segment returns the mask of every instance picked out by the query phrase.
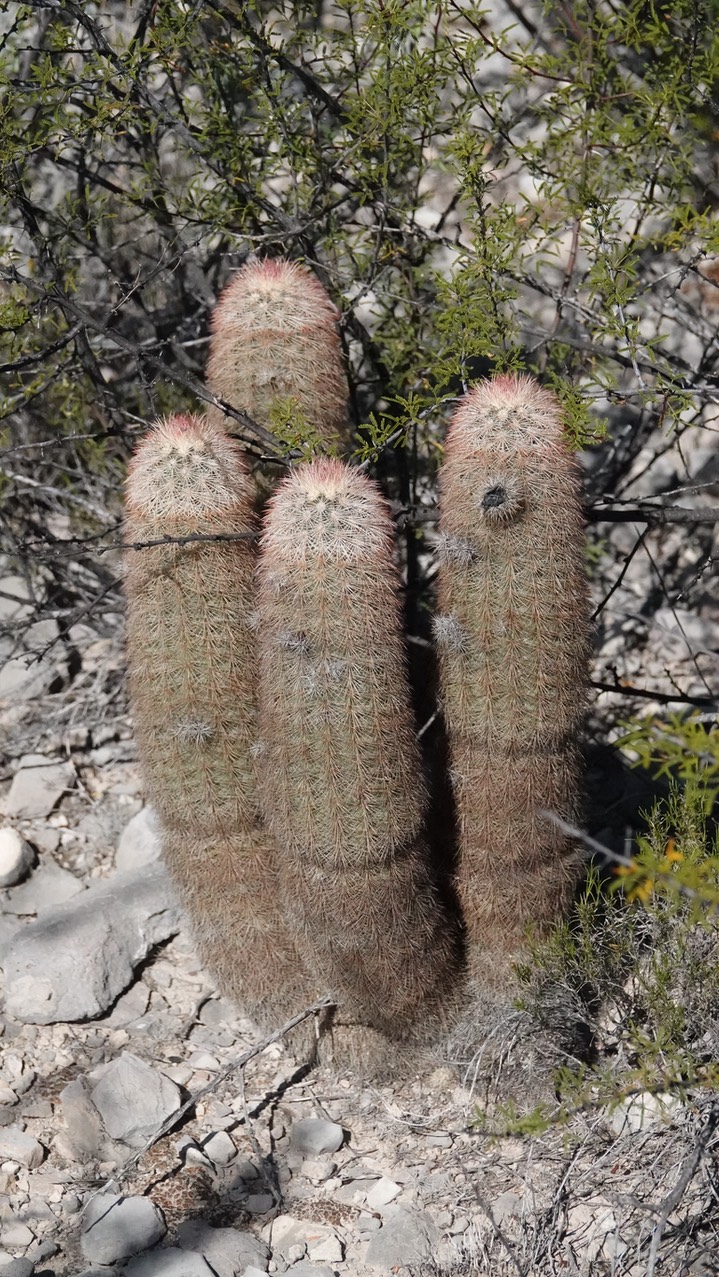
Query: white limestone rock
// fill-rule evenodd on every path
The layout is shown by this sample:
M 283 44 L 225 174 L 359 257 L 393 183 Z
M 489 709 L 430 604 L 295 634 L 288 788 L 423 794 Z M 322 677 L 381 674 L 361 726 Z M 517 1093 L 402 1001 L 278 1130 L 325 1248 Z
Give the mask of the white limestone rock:
M 315 1158 L 338 1151 L 344 1142 L 344 1130 L 339 1124 L 321 1118 L 307 1118 L 294 1122 L 290 1132 L 290 1140 L 293 1146 L 305 1156 Z
M 169 1078 L 130 1052 L 125 1050 L 104 1069 L 102 1076 L 90 1092 L 91 1101 L 99 1114 L 105 1129 L 110 1137 L 134 1148 L 141 1148 L 166 1120 L 179 1110 L 182 1102 L 179 1087 Z
M 182 917 L 165 868 L 157 864 L 147 871 L 117 875 L 105 882 L 95 883 L 78 898 L 49 910 L 38 921 L 27 926 L 11 940 L 0 956 L 5 975 L 7 1013 L 26 1023 L 70 1022 L 93 1018 L 107 1010 L 132 979 L 134 968 L 156 944 L 179 931 Z
M 147 1197 L 123 1197 L 105 1192 L 91 1199 L 84 1213 L 80 1242 L 83 1254 L 91 1263 L 110 1264 L 143 1252 L 160 1241 L 167 1231 L 164 1217 L 160 1209 Z
M 31 1135 L 16 1125 L 0 1127 L 0 1161 L 14 1161 L 31 1169 L 35 1169 L 42 1163 L 45 1154 L 42 1145 Z
M 161 854 L 161 829 L 157 814 L 152 806 L 146 806 L 132 817 L 120 835 L 115 857 L 115 866 L 117 871 L 123 872 L 140 869 L 157 861 Z
M 35 855 L 32 847 L 13 827 L 0 828 L 0 887 L 4 888 L 13 886 L 21 880 L 28 872 L 34 863 Z
M 29 754 L 22 757 L 19 768 L 14 777 L 5 804 L 5 816 L 18 819 L 33 819 L 47 816 L 64 793 L 73 787 L 75 780 L 75 770 L 71 763 L 62 763 L 49 759 L 42 755 Z

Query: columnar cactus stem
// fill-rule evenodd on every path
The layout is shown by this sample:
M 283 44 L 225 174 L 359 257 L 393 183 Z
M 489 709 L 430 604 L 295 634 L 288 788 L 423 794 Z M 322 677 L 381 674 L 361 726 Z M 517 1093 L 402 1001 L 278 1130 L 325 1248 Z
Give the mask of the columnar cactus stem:
M 455 956 L 455 932 L 442 915 L 423 842 L 424 794 L 405 671 L 397 577 L 392 558 L 392 525 L 385 505 L 373 481 L 337 461 L 324 458 L 298 468 L 282 483 L 269 504 L 258 573 L 261 763 L 265 816 L 277 840 L 287 849 L 286 907 L 316 956 L 316 971 L 324 973 L 342 1014 L 398 1039 L 410 1034 L 414 1020 L 429 1022 L 439 1011 Z
M 276 854 L 271 839 L 261 827 L 252 752 L 256 739 L 254 691 L 255 646 L 250 624 L 255 553 L 250 480 L 239 445 L 204 418 L 179 415 L 158 423 L 138 447 L 131 463 L 126 488 L 125 544 L 172 538 L 208 538 L 125 551 L 125 575 L 130 696 L 146 787 L 164 825 L 164 855 L 193 925 L 202 958 L 217 975 L 222 987 L 266 1028 L 300 1009 L 317 996 L 316 985 L 307 978 L 279 909 Z
M 212 334 L 206 376 L 210 391 L 248 414 L 267 429 L 272 429 L 272 409 L 283 401 L 292 400 L 328 449 L 333 450 L 348 442 L 348 387 L 337 326 L 339 312 L 313 274 L 298 264 L 280 259 L 248 264 L 239 269 L 221 295 L 211 319 Z M 218 409 L 210 408 L 209 415 L 212 421 L 228 421 Z
M 501 376 L 477 385 L 461 402 L 449 430 L 440 481 L 439 596 L 435 629 L 460 831 L 459 892 L 464 912 L 471 972 L 491 977 L 494 956 L 520 950 L 528 924 L 539 933 L 566 909 L 577 879 L 576 849 L 541 814 L 545 808 L 575 820 L 578 797 L 578 737 L 587 687 L 588 623 L 580 485 L 574 458 L 564 439 L 559 405 L 554 395 L 526 376 Z

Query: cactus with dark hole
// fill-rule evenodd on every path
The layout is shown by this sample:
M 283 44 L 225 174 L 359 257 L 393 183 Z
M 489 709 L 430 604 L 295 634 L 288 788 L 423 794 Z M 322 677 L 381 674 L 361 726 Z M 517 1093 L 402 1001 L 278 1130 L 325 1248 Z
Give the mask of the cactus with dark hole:
M 579 795 L 579 737 L 587 688 L 588 614 L 581 493 L 576 461 L 564 438 L 560 407 L 556 397 L 529 377 L 505 375 L 480 383 L 462 399 L 450 426 L 440 480 L 438 607 L 435 628 L 460 840 L 457 884 L 466 924 L 470 970 L 490 982 L 507 970 L 497 959 L 520 951 L 529 925 L 539 934 L 566 911 L 578 878 L 577 848 L 542 815 L 546 809 L 576 821 Z

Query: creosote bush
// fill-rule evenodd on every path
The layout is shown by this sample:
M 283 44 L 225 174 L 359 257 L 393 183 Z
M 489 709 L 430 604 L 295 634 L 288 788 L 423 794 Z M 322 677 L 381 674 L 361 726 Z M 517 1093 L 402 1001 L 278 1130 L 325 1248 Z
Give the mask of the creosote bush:
M 511 1109 L 499 1116 L 498 1125 L 539 1132 L 553 1122 L 567 1122 L 578 1108 L 615 1107 L 637 1094 L 684 1097 L 697 1087 L 717 1089 L 719 1078 L 719 843 L 706 815 L 702 793 L 693 785 L 677 789 L 650 814 L 633 863 L 614 870 L 612 889 L 608 894 L 595 870 L 590 874 L 571 919 L 557 925 L 518 967 L 522 1005 L 533 1023 L 557 1037 L 567 1053 L 567 1063 L 554 1076 L 560 1104 L 546 1105 L 514 1121 Z

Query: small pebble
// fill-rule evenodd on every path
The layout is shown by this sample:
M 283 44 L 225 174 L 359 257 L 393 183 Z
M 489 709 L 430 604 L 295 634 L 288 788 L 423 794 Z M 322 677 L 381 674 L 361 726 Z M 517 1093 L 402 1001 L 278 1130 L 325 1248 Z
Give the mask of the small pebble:
M 272 1209 L 275 1204 L 274 1196 L 268 1194 L 252 1194 L 246 1198 L 243 1204 L 248 1213 L 256 1215 L 261 1215 L 266 1213 Z
M 212 1134 L 207 1138 L 202 1140 L 201 1147 L 204 1154 L 217 1166 L 228 1166 L 237 1155 L 237 1148 L 227 1132 L 219 1131 Z
M 336 1163 L 328 1159 L 308 1158 L 302 1163 L 302 1174 L 313 1183 L 322 1183 L 330 1178 L 333 1174 L 336 1168 Z
M 23 1248 L 31 1245 L 35 1239 L 35 1235 L 26 1224 L 19 1222 L 11 1222 L 0 1228 L 0 1244 L 6 1247 L 17 1248 Z
M 27 1258 L 31 1259 L 36 1264 L 57 1254 L 60 1249 L 59 1245 L 54 1241 L 49 1238 L 38 1242 L 30 1247 Z
M 326 1266 L 317 1267 L 313 1262 L 302 1261 L 294 1265 L 288 1270 L 291 1277 L 335 1277 L 334 1269 Z
M 4 1066 L 5 1076 L 15 1093 L 20 1096 L 26 1093 L 31 1087 L 36 1075 L 23 1058 L 12 1051 L 5 1057 Z
M 42 1100 L 40 1101 L 27 1103 L 22 1106 L 22 1115 L 24 1118 L 45 1119 L 53 1117 L 53 1105 L 48 1101 Z
M 83 1078 L 77 1077 L 60 1091 L 60 1102 L 67 1135 L 76 1151 L 76 1158 L 84 1156 L 94 1157 L 102 1154 L 106 1140 L 99 1114 L 92 1102 Z
M 218 1277 L 235 1277 L 251 1264 L 260 1267 L 265 1264 L 269 1253 L 267 1245 L 248 1233 L 232 1228 L 213 1228 L 202 1220 L 192 1219 L 181 1223 L 177 1229 L 177 1238 L 179 1245 L 187 1250 L 202 1254 Z
M 183 1087 L 187 1085 L 192 1077 L 194 1070 L 184 1064 L 168 1064 L 163 1066 L 163 1072 L 179 1085 Z
M 3 951 L 6 1011 L 25 1023 L 45 1024 L 92 1018 L 106 1010 L 129 983 L 135 966 L 156 944 L 177 932 L 179 917 L 176 899 L 165 871 L 154 865 L 137 874 L 117 874 L 110 880 L 95 883 L 82 891 L 82 883 L 73 878 L 82 895 L 46 911 L 44 919 L 23 928 Z M 12 898 L 37 882 L 41 871 L 35 872 L 28 882 L 10 892 Z M 62 935 L 62 945 L 58 945 L 58 935 Z
M 222 1027 L 237 1020 L 237 1010 L 227 998 L 211 998 L 206 1001 L 199 1010 L 199 1019 L 202 1024 L 209 1027 Z
M 219 1062 L 215 1056 L 206 1051 L 196 1050 L 188 1059 L 186 1063 L 194 1069 L 209 1072 L 214 1072 L 219 1070 L 220 1066 Z
M 35 858 L 33 849 L 14 828 L 7 827 L 0 829 L 0 887 L 7 887 L 15 885 L 30 870 Z
M 130 1261 L 122 1270 L 124 1277 L 213 1277 L 213 1270 L 201 1254 L 176 1248 L 164 1248 L 138 1257 Z
M 46 824 L 34 826 L 27 831 L 31 842 L 41 853 L 52 854 L 57 850 L 59 843 L 59 834 L 58 830 Z
M 436 1251 L 439 1241 L 439 1235 L 432 1219 L 425 1211 L 391 1207 L 392 1214 L 386 1217 L 382 1227 L 371 1239 L 365 1258 L 366 1266 L 380 1268 L 384 1274 L 396 1266 L 407 1266 L 413 1263 L 419 1264 L 430 1258 Z
M 326 1262 L 331 1263 L 342 1262 L 344 1253 L 342 1242 L 336 1234 L 332 1233 L 313 1245 L 311 1241 L 308 1245 L 308 1256 L 314 1262 Z
M 13 779 L 5 804 L 6 815 L 26 819 L 30 819 L 47 816 L 63 793 L 75 783 L 75 768 L 70 764 L 53 762 L 41 755 L 26 755 L 20 761 L 20 766 Z
M 109 1135 L 133 1147 L 141 1147 L 181 1105 L 181 1095 L 178 1086 L 163 1074 L 130 1052 L 126 1051 L 110 1063 L 91 1092 L 91 1100 L 101 1116 L 105 1128 Z
M 184 1161 L 187 1166 L 198 1166 L 209 1167 L 212 1165 L 209 1159 L 204 1153 L 201 1148 L 192 1143 L 182 1144 L 182 1152 L 184 1155 Z
M 142 980 L 138 980 L 124 993 L 118 998 L 105 1022 L 115 1030 L 121 1030 L 143 1016 L 149 1007 L 150 991 Z
M 161 832 L 157 815 L 152 807 L 147 806 L 130 819 L 120 836 L 115 857 L 116 870 L 123 871 L 138 869 L 156 861 L 161 853 Z
M 55 1214 L 50 1203 L 39 1196 L 31 1196 L 24 1207 L 24 1218 L 32 1220 L 34 1227 L 38 1222 L 51 1223 L 55 1222 Z
M 0 1277 L 31 1277 L 34 1270 L 34 1264 L 33 1260 L 27 1257 L 11 1259 L 7 1264 L 0 1258 Z
M 10 891 L 5 907 L 7 911 L 19 916 L 40 915 L 82 893 L 83 885 L 77 877 L 59 864 L 52 857 L 46 856 L 32 875 Z
M 361 1215 L 357 1222 L 357 1227 L 360 1232 L 366 1234 L 371 1234 L 377 1232 L 381 1227 L 381 1220 L 377 1216 L 371 1215 Z
M 393 1181 L 389 1177 L 382 1176 L 370 1190 L 366 1195 L 366 1200 L 368 1207 L 373 1210 L 377 1210 L 389 1204 L 401 1193 L 402 1189 L 401 1185 Z
M 469 1226 L 469 1218 L 462 1216 L 456 1216 L 448 1228 L 449 1233 L 454 1236 L 465 1232 Z
M 351 1180 L 346 1183 L 341 1184 L 336 1193 L 337 1200 L 354 1205 L 363 1205 L 366 1199 L 366 1195 L 374 1186 L 377 1181 L 375 1178 L 371 1179 L 366 1176 Z

